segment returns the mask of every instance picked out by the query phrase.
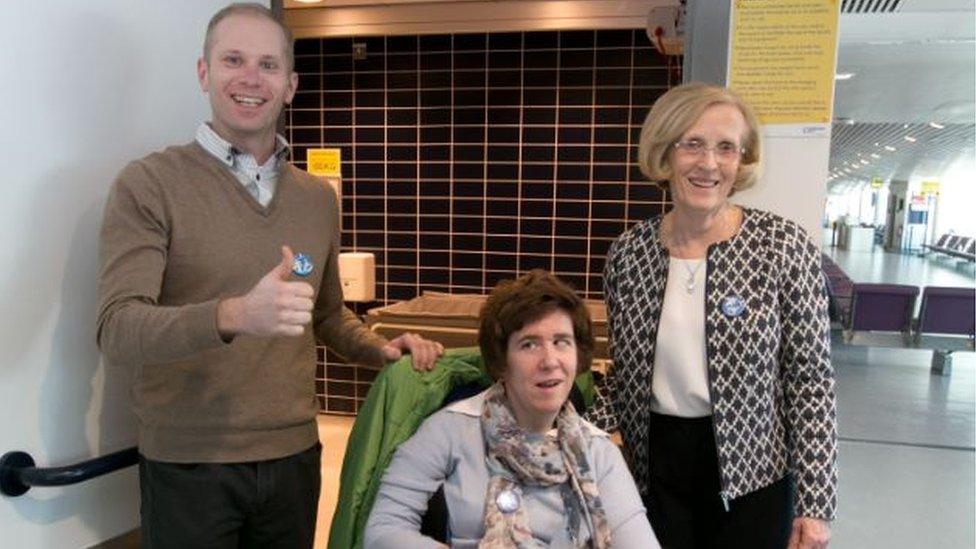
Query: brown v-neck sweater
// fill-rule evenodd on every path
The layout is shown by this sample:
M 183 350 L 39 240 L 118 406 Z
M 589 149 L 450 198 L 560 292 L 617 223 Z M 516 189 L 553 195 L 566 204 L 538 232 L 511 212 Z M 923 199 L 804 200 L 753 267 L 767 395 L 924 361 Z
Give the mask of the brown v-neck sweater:
M 134 369 L 133 402 L 139 421 L 139 451 L 150 459 L 172 462 L 241 462 L 283 457 L 306 449 L 317 442 L 315 384 L 316 355 L 315 338 L 354 362 L 379 366 L 383 361 L 380 348 L 387 341 L 369 331 L 343 304 L 337 264 L 339 240 L 337 197 L 324 183 L 290 165 L 283 166 L 273 201 L 263 209 L 228 170 L 196 143 L 156 152 L 125 167 L 114 183 L 106 205 L 101 235 L 97 340 L 108 361 Z M 217 303 L 220 299 L 244 294 L 280 261 L 282 244 L 309 255 L 315 266 L 307 280 L 316 291 L 312 326 L 300 337 L 259 337 L 240 335 L 225 344 L 216 328 Z

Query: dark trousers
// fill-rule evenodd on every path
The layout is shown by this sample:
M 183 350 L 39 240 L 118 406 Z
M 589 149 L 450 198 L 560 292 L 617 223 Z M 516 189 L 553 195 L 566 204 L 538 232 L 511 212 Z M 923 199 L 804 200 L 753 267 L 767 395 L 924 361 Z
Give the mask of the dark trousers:
M 184 464 L 153 461 L 140 456 L 139 468 L 141 495 L 141 545 L 142 549 L 243 548 L 313 548 L 321 476 L 321 445 L 317 444 L 308 450 L 284 458 L 255 462 L 223 464 Z
M 651 474 L 649 498 L 646 502 L 649 519 L 664 549 L 718 548 L 781 549 L 787 546 L 792 525 L 792 479 L 787 477 L 768 486 L 730 501 L 727 512 L 720 497 L 719 467 L 711 418 L 683 418 L 652 413 L 650 428 L 650 468 Z

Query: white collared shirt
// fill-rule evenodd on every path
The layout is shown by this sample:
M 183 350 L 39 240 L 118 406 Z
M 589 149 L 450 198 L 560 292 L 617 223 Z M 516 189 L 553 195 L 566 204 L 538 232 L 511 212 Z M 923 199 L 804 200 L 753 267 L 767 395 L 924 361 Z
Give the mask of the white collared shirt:
M 281 164 L 289 153 L 289 144 L 281 134 L 276 135 L 276 144 L 275 151 L 263 165 L 258 165 L 256 159 L 250 154 L 240 150 L 217 134 L 209 124 L 205 122 L 198 127 L 196 134 L 196 141 L 209 153 L 228 167 L 238 180 L 261 205 L 266 208 L 270 204 L 275 192 Z

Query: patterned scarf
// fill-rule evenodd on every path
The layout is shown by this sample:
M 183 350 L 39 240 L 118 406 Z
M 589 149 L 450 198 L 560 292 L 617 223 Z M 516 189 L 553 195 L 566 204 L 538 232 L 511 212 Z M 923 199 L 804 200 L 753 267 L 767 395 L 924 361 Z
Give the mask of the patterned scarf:
M 575 547 L 604 549 L 610 546 L 610 532 L 596 482 L 585 452 L 590 437 L 571 403 L 567 399 L 556 419 L 557 437 L 527 437 L 525 431 L 519 427 L 507 404 L 507 397 L 503 385 L 499 381 L 487 391 L 481 418 L 482 431 L 488 447 L 486 462 L 491 476 L 486 496 L 484 523 L 485 534 L 478 548 L 489 549 L 515 548 L 522 549 L 545 547 L 532 536 L 521 495 L 521 486 L 558 486 L 564 502 L 568 532 Z M 590 533 L 589 540 L 581 539 L 583 522 Z

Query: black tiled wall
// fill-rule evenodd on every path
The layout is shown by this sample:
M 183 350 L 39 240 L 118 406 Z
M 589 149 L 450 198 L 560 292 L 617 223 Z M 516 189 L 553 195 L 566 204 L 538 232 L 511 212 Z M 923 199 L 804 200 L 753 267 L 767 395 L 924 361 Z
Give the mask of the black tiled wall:
M 651 103 L 673 83 L 665 61 L 653 50 L 642 29 L 407 36 L 299 40 L 296 44 L 296 68 L 300 76 L 299 90 L 287 115 L 287 132 L 297 164 L 303 168 L 307 148 L 339 147 L 343 157 L 342 238 L 344 249 L 371 252 L 377 256 L 377 303 L 358 306 L 361 313 L 368 307 L 413 297 L 425 290 L 484 294 L 498 281 L 537 267 L 551 270 L 589 297 L 602 298 L 601 273 L 606 252 L 613 239 L 632 224 L 664 210 L 666 196 L 641 176 L 635 164 L 640 126 Z M 333 360 L 329 356 L 329 376 L 321 376 L 326 410 L 355 412 L 355 403 L 332 404 L 333 397 L 359 400 L 363 389 L 331 387 Z M 366 59 L 353 59 L 353 43 L 366 44 Z M 367 386 L 373 374 L 362 374 L 369 379 L 351 381 Z M 344 379 L 357 374 L 336 370 Z

